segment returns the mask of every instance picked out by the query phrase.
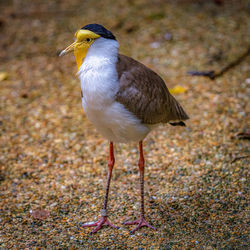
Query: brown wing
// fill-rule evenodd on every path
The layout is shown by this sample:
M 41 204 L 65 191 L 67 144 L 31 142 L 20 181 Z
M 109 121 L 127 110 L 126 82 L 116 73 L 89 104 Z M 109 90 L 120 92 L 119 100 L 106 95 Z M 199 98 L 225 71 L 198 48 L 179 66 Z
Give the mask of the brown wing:
M 169 92 L 163 80 L 153 71 L 137 61 L 129 57 L 119 54 L 118 61 L 116 66 L 120 83 L 120 88 L 115 99 L 122 104 L 131 112 L 137 116 L 143 123 L 148 124 L 166 123 L 170 121 L 182 121 L 189 118 L 178 102 L 175 99 Z

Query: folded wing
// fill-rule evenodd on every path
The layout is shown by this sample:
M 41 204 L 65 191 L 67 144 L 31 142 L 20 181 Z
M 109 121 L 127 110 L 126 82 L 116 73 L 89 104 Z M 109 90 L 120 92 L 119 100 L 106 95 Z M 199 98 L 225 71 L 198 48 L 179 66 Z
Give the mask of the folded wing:
M 189 118 L 181 106 L 173 96 L 169 92 L 162 78 L 153 71 L 137 61 L 129 57 L 119 54 L 118 60 L 116 66 L 120 83 L 120 88 L 116 96 L 116 101 L 122 104 L 131 112 L 145 124 L 169 123 L 172 125 L 178 125 L 183 126 L 183 121 Z

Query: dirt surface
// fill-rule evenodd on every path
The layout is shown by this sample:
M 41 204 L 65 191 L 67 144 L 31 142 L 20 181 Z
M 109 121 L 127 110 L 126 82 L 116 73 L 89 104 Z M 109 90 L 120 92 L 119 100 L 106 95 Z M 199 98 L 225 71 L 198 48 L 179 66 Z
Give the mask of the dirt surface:
M 250 6 L 248 1 L 163 1 L 129 0 L 79 1 L 18 0 L 14 1 L 0 1 L 1 59 L 0 70 L 1 135 L 0 204 L 0 249 L 14 248 L 19 249 L 49 248 L 58 249 L 98 248 L 115 249 L 246 249 L 248 244 L 247 211 L 248 190 L 249 140 L 239 139 L 236 134 L 249 131 L 249 106 L 250 62 L 249 57 L 214 81 L 207 78 L 188 76 L 187 70 L 219 70 L 248 50 L 250 42 Z M 108 142 L 98 134 L 86 118 L 81 105 L 80 83 L 76 74 L 77 68 L 73 54 L 62 58 L 58 58 L 58 53 L 72 42 L 75 31 L 88 23 L 99 23 L 112 30 L 120 43 L 120 51 L 142 62 L 156 71 L 164 78 L 169 89 L 180 85 L 185 91 L 174 94 L 191 118 L 186 128 L 163 126 L 152 132 L 145 140 L 146 170 L 145 200 L 147 219 L 159 230 L 153 231 L 146 227 L 132 235 L 128 233 L 134 226 L 123 226 L 121 222 L 139 216 L 139 182 L 137 165 L 138 153 L 136 144 L 115 144 L 116 164 L 111 185 L 109 208 L 111 221 L 122 228 L 118 230 L 106 228 L 93 235 L 89 235 L 90 229 L 81 228 L 80 223 L 97 220 L 103 200 L 103 189 L 106 178 L 108 147 Z

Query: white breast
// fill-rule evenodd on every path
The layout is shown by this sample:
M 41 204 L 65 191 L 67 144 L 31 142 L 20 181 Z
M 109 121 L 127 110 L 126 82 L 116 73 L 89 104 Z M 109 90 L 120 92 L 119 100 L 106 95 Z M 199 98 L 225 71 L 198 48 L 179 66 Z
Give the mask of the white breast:
M 121 104 L 115 101 L 115 95 L 119 89 L 118 74 L 117 76 L 116 66 L 118 50 L 119 45 L 117 41 L 103 38 L 98 38 L 91 46 L 88 51 L 85 59 L 79 70 L 79 75 L 81 82 L 81 87 L 83 96 L 82 103 L 84 109 L 87 117 L 100 133 L 110 141 L 119 142 L 140 141 L 148 134 L 149 128 L 141 123 L 139 119 L 138 119 Z

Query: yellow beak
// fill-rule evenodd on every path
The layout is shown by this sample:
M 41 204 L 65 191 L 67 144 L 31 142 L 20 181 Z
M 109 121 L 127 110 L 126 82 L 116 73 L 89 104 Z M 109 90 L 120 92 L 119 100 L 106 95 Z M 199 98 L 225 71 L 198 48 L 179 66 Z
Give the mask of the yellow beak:
M 67 54 L 72 51 L 74 51 L 74 49 L 76 45 L 76 41 L 70 45 L 65 49 L 60 52 L 59 56 L 63 56 Z

